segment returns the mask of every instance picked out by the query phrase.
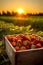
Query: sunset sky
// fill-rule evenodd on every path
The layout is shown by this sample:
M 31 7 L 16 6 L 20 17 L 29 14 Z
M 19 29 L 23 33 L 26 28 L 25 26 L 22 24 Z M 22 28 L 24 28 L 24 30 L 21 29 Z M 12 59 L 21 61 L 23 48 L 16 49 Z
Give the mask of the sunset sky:
M 26 14 L 27 12 L 30 13 L 34 13 L 43 12 L 43 0 L 0 0 L 0 12 L 4 10 L 4 11 L 8 11 L 6 10 L 11 11 L 17 12 L 16 11 L 20 8 L 22 8 Z

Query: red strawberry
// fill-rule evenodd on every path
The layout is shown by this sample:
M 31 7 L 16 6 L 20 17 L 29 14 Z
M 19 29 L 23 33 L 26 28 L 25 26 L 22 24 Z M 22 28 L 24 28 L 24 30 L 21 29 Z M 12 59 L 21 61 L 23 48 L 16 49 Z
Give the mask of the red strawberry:
M 26 50 L 26 47 L 25 46 L 21 46 L 20 50 Z
M 19 39 L 20 39 L 20 35 L 16 35 L 16 38 Z
M 35 45 L 35 48 L 41 48 L 41 44 L 39 43 Z
M 39 38 L 35 38 L 34 42 L 35 46 L 38 42 L 39 44 Z
M 20 40 L 17 41 L 17 46 L 21 47 L 22 43 L 22 41 Z
M 35 40 L 34 36 L 33 39 L 31 36 L 31 41 L 34 41 Z
M 30 46 L 32 45 L 31 41 L 28 41 L 27 39 L 27 45 Z
M 17 46 L 15 47 L 16 51 L 19 51 L 20 50 L 19 46 Z
M 13 41 L 17 42 L 18 39 L 15 37 L 13 37 Z
M 10 43 L 14 46 L 16 46 L 16 42 L 12 42 Z
M 23 34 L 19 35 L 25 40 L 30 40 Z
M 23 44 L 21 40 L 16 41 L 21 44 Z
M 6 36 L 9 41 L 12 41 L 12 37 L 9 35 Z
M 30 49 L 30 48 L 27 44 L 26 49 Z
M 40 40 L 41 45 L 43 46 L 43 40 Z

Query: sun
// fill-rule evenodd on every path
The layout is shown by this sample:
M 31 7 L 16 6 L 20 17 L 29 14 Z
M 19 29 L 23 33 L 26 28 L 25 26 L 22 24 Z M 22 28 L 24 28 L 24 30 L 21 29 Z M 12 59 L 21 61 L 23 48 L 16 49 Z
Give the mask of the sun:
M 22 10 L 21 8 L 16 11 L 20 14 L 24 13 L 23 8 Z

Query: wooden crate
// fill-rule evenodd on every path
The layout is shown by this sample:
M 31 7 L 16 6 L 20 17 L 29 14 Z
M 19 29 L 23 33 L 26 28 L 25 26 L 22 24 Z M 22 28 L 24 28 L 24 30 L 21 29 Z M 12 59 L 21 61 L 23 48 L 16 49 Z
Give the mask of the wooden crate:
M 4 37 L 4 41 L 3 41 L 5 48 L 7 54 L 12 64 L 13 65 L 35 65 L 39 63 L 39 64 L 42 63 L 43 63 L 43 48 L 31 49 L 20 51 L 16 51 L 14 47 L 12 46 L 6 37 Z

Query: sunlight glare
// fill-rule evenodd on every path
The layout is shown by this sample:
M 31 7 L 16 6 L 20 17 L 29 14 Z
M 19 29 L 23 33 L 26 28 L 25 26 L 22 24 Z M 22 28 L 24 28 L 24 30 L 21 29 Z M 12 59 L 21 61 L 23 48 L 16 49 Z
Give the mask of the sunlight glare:
M 22 10 L 21 8 L 16 11 L 20 14 L 24 13 L 23 8 Z

